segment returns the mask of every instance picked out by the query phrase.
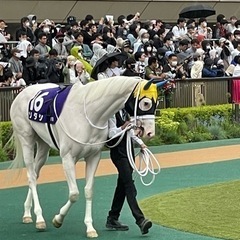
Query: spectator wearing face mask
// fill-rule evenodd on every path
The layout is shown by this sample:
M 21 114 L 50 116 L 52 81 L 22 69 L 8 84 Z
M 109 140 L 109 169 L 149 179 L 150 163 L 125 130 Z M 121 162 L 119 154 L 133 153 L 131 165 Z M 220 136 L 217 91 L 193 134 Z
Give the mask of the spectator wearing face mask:
M 125 38 L 126 40 L 129 32 L 129 23 L 126 19 L 122 19 L 120 22 L 120 25 L 117 32 L 117 37 L 120 37 L 125 40 Z
M 175 50 L 175 49 L 172 38 L 173 37 L 167 36 L 163 39 L 164 44 L 163 47 L 166 51 L 169 51 L 174 52 Z
M 199 21 L 199 25 L 197 29 L 197 30 L 198 35 L 202 35 L 206 38 L 204 39 L 212 39 L 212 29 L 209 27 L 208 27 L 206 18 L 200 18 Z
M 145 66 L 146 68 L 145 60 L 146 56 L 145 53 L 141 52 L 136 52 L 134 55 L 134 57 L 136 61 L 135 67 L 135 71 L 138 73 L 141 78 L 145 78 Z
M 16 40 L 18 40 L 21 34 L 21 32 L 26 32 L 27 38 L 27 40 L 31 42 L 32 44 L 34 40 L 34 35 L 30 27 L 30 22 L 28 17 L 23 17 L 21 20 L 21 25 L 19 29 L 17 29 L 16 34 Z
M 7 26 L 5 21 L 2 19 L 0 19 L 0 41 L 1 43 L 5 43 L 11 39 L 11 35 L 7 32 L 6 31 Z
M 54 39 L 55 39 L 55 44 L 53 44 L 53 49 L 55 49 L 57 51 L 58 55 L 58 57 L 62 59 L 66 59 L 68 55 L 68 53 L 65 46 L 63 44 L 64 38 L 64 34 L 60 32 L 59 31 Z
M 153 56 L 155 56 L 157 51 L 154 46 L 153 47 L 152 41 L 148 41 L 150 42 L 145 43 L 143 47 L 143 50 L 146 56 L 145 60 L 145 64 L 148 65 L 148 59 Z
M 135 67 L 136 61 L 132 58 L 130 58 L 126 60 L 125 63 L 125 68 L 126 68 L 122 75 L 125 76 L 139 76 L 139 74 L 135 71 Z
M 139 36 L 137 40 L 134 44 L 133 46 L 134 48 L 133 53 L 139 52 L 143 50 L 143 47 L 144 43 L 148 42 L 149 40 L 149 34 L 148 34 L 146 29 L 143 28 L 139 30 L 138 35 Z
M 138 33 L 140 29 L 140 25 L 135 23 L 134 23 L 130 25 L 129 28 L 129 32 L 127 36 L 127 37 L 131 44 L 131 46 L 132 48 L 135 42 L 136 42 L 138 37 Z
M 166 77 L 172 79 L 184 79 L 186 76 L 186 74 L 183 68 L 183 65 L 178 65 L 178 59 L 176 54 L 172 53 L 171 52 L 167 59 L 168 63 L 167 64 L 163 66 L 163 73 L 165 73 Z
M 23 72 L 23 67 L 21 59 L 20 61 L 21 55 L 21 50 L 17 49 L 19 48 L 14 48 L 11 51 L 11 55 L 13 56 L 9 59 L 10 67 L 11 70 L 15 78 L 15 79 L 19 80 L 18 79 L 22 78 Z
M 49 20 L 50 19 L 47 19 L 45 20 L 38 26 L 34 32 L 34 34 L 37 38 L 38 37 L 40 33 L 45 33 L 47 37 L 47 45 L 51 47 L 52 49 L 52 39 L 56 36 L 57 32 L 55 25 L 55 23 L 54 22 Z

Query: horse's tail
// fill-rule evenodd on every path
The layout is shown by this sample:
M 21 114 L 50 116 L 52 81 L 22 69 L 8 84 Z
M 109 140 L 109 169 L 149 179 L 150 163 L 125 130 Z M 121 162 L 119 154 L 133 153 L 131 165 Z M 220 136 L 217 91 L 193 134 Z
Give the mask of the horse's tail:
M 22 148 L 20 141 L 17 135 L 13 132 L 10 138 L 3 148 L 7 151 L 9 151 L 11 148 L 11 151 L 15 150 L 16 151 L 12 152 L 15 157 L 8 168 L 3 175 L 3 180 L 1 180 L 1 187 L 6 188 L 14 186 L 18 183 L 21 176 L 24 165 L 23 151 Z
M 18 182 L 20 181 L 22 175 L 24 164 L 24 160 L 22 146 L 20 141 L 16 133 L 13 130 L 13 133 L 9 141 L 11 142 L 12 148 L 14 145 L 15 153 L 15 157 L 12 162 L 8 168 L 6 180 L 6 184 L 9 186 L 14 185 Z
M 11 137 L 11 141 L 14 143 L 15 153 L 15 157 L 10 166 L 9 165 L 9 169 L 17 169 L 21 170 L 24 166 L 24 162 L 23 151 L 22 146 L 18 137 L 16 133 L 13 130 L 13 133 Z

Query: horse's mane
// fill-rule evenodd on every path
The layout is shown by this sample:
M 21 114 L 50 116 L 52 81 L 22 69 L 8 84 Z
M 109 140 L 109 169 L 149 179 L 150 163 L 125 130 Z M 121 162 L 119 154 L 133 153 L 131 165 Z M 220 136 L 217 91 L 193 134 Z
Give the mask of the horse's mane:
M 110 95 L 112 95 L 117 96 L 115 95 L 122 96 L 123 94 L 127 94 L 126 98 L 126 102 L 137 83 L 141 81 L 139 77 L 132 77 L 117 76 L 93 82 L 92 82 L 84 86 L 84 93 L 88 100 L 91 99 L 95 100 L 94 99 L 98 100 L 101 98 L 108 99 Z

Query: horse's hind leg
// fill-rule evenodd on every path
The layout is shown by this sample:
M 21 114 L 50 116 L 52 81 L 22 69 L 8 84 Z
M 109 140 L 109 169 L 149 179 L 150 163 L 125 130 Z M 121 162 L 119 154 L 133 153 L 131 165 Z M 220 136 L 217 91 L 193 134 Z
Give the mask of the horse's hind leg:
M 46 227 L 45 221 L 42 215 L 42 208 L 41 208 L 38 196 L 37 189 L 37 174 L 35 169 L 34 154 L 35 137 L 35 133 L 31 132 L 33 134 L 29 133 L 22 135 L 18 135 L 19 139 L 20 140 L 23 152 L 23 156 L 27 171 L 28 180 L 29 184 L 29 188 L 31 189 L 32 196 L 34 204 L 34 212 L 36 216 L 36 228 L 39 230 L 44 230 Z M 28 202 L 30 198 L 29 196 L 28 200 Z
M 34 162 L 35 164 L 35 171 L 38 179 L 40 171 L 42 167 L 46 161 L 48 157 L 49 147 L 45 142 L 40 139 L 38 139 L 37 144 L 37 151 Z M 24 203 L 24 208 L 23 223 L 33 223 L 31 214 L 32 202 L 33 198 L 32 197 L 32 192 L 30 188 L 29 188 L 28 192 L 27 197 Z
M 76 179 L 75 168 L 75 161 L 70 154 L 65 155 L 67 156 L 62 157 L 62 161 L 64 170 L 68 185 L 69 189 L 69 199 L 65 205 L 60 209 L 59 214 L 55 215 L 55 216 L 52 221 L 53 225 L 58 228 L 62 226 L 63 221 L 68 212 L 73 204 L 78 200 L 79 192 L 77 185 Z

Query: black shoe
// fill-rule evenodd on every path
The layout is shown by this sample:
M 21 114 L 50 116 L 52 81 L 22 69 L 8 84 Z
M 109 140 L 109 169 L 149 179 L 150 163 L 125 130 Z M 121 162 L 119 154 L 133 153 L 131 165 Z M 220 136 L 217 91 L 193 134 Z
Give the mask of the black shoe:
M 139 225 L 141 232 L 143 235 L 148 233 L 150 228 L 152 227 L 152 222 L 150 220 L 146 219 L 144 219 L 140 225 L 139 223 Z
M 113 230 L 121 231 L 125 231 L 129 230 L 129 227 L 127 225 L 123 224 L 117 220 L 116 219 L 108 218 L 106 224 L 106 228 Z

